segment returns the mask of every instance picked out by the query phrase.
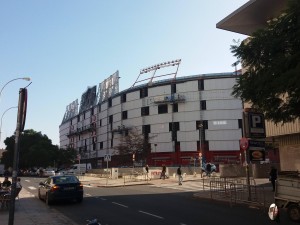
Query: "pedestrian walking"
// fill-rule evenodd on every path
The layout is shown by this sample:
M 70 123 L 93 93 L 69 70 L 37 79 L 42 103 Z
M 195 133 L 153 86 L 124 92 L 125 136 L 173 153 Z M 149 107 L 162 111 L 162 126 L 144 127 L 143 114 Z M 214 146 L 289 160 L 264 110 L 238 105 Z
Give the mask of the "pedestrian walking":
M 206 168 L 206 172 L 208 177 L 210 177 L 211 171 L 211 164 L 209 163 L 207 163 Z
M 272 165 L 271 170 L 269 174 L 269 179 L 271 182 L 272 186 L 272 190 L 274 193 L 275 189 L 275 183 L 277 179 L 277 169 L 273 166 Z
M 147 181 L 149 178 L 149 166 L 147 165 L 145 166 L 146 176 Z
M 162 166 L 162 170 L 161 174 L 160 179 L 162 178 L 165 179 L 166 177 L 166 166 L 164 165 Z
M 182 185 L 182 179 L 183 181 L 182 174 L 181 166 L 180 164 L 177 170 L 178 180 L 179 185 Z

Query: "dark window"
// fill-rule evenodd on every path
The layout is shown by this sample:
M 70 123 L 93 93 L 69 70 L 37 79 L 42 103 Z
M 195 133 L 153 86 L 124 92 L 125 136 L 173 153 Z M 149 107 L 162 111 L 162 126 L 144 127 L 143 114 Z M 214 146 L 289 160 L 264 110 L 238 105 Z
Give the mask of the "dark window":
M 100 119 L 100 126 L 102 126 L 102 119 Z
M 143 98 L 148 96 L 148 88 L 146 87 L 141 89 L 140 90 L 140 98 Z
M 161 114 L 168 113 L 168 105 L 166 104 L 161 104 L 163 105 L 158 105 L 158 114 Z
M 109 118 L 109 124 L 112 124 L 113 122 L 113 115 L 110 115 Z
M 146 133 L 150 133 L 151 132 L 151 128 L 150 125 L 143 125 L 142 128 L 142 133 L 145 134 Z
M 175 144 L 175 152 L 180 152 L 180 142 L 176 141 Z
M 100 142 L 100 149 L 103 149 L 103 142 Z
M 173 112 L 178 112 L 178 103 L 174 103 L 173 106 Z
M 203 129 L 208 129 L 208 121 L 207 120 L 203 120 Z
M 123 120 L 128 118 L 128 114 L 127 111 L 123 111 L 122 114 L 122 118 Z
M 198 90 L 201 90 L 199 91 L 204 90 L 204 80 L 202 79 L 198 81 Z
M 96 144 L 97 143 L 93 142 L 93 150 L 96 150 Z
M 112 107 L 112 98 L 109 98 L 108 101 L 108 107 Z
M 176 93 L 176 84 L 171 84 L 171 91 L 172 95 L 174 93 Z
M 242 119 L 238 119 L 238 128 L 242 129 L 243 127 L 243 123 Z
M 98 112 L 101 112 L 101 104 L 99 104 L 98 107 Z
M 180 123 L 178 122 L 172 122 L 174 123 L 169 123 L 169 131 L 174 131 L 172 130 L 176 131 L 179 131 L 180 129 Z M 173 128 L 174 126 L 174 130 Z
M 202 124 L 202 130 L 207 129 L 208 129 L 208 120 L 204 120 L 202 121 L 196 121 L 196 129 L 198 129 L 199 130 Z
M 77 118 L 77 122 L 80 122 L 80 115 L 78 115 Z
M 121 97 L 121 103 L 122 103 L 126 102 L 127 98 L 126 100 L 126 94 L 122 94 Z
M 141 116 L 145 116 L 149 115 L 149 106 L 145 106 L 147 107 L 142 107 L 141 110 Z
M 113 137 L 111 140 L 111 147 L 113 147 Z
M 200 103 L 200 109 L 202 110 L 206 110 L 206 100 L 201 100 Z
M 124 135 L 127 136 L 129 135 L 129 132 L 127 128 L 124 132 Z
M 143 125 L 142 128 L 142 132 L 144 136 L 145 139 L 148 139 L 149 137 L 149 133 L 151 132 L 151 128 L 150 125 Z

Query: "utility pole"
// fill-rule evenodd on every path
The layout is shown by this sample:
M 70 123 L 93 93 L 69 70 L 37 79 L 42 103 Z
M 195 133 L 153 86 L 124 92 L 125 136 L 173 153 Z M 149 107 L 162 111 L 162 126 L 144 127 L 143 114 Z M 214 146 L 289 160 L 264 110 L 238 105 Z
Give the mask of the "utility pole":
M 27 89 L 25 88 L 21 88 L 19 92 L 18 114 L 17 120 L 17 124 L 15 134 L 15 144 L 13 162 L 12 180 L 11 197 L 10 207 L 9 214 L 9 218 L 8 225 L 13 225 L 14 223 L 15 200 L 16 188 L 18 169 L 19 158 L 20 144 L 19 138 L 21 133 L 24 129 L 26 117 L 27 103 Z

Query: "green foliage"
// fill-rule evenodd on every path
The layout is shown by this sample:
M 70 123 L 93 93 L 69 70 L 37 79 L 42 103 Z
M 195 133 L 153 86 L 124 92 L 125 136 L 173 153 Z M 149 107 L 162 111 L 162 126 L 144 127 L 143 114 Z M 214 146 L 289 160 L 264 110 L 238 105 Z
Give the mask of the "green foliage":
M 239 45 L 231 46 L 231 51 L 242 63 L 243 67 L 247 69 L 245 73 L 237 78 L 237 83 L 234 87 L 233 94 L 236 97 L 240 97 L 243 101 L 251 103 L 253 108 L 258 109 L 264 113 L 266 118 L 276 123 L 281 122 L 290 122 L 300 117 L 300 1 L 291 0 L 288 9 L 280 16 L 270 21 L 265 29 L 259 30 L 246 40 Z
M 19 162 L 19 169 L 24 168 L 41 167 L 45 168 L 49 166 L 50 167 L 59 167 L 66 164 L 71 164 L 75 161 L 76 155 L 76 150 L 72 149 L 59 149 L 58 146 L 52 145 L 52 141 L 45 135 L 42 135 L 41 132 L 37 132 L 33 130 L 26 130 L 20 135 Z M 7 167 L 12 167 L 13 163 L 13 158 L 15 146 L 15 136 L 7 137 L 4 142 L 6 145 L 6 150 L 3 154 L 2 161 Z
M 146 138 L 143 134 L 140 134 L 139 130 L 136 128 L 131 128 L 133 129 L 129 130 L 128 135 L 123 136 L 120 136 L 120 141 L 118 145 L 114 147 L 115 151 L 116 149 L 119 155 L 131 155 L 134 153 L 136 156 L 136 160 L 142 159 L 146 159 L 148 155 L 149 155 L 151 151 L 151 147 L 149 143 L 149 140 L 154 137 L 150 137 Z

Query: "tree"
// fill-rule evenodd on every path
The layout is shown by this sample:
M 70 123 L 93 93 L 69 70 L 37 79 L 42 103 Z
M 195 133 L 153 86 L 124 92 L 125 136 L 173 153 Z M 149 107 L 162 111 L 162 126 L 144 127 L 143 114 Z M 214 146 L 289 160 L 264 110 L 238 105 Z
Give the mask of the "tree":
M 24 130 L 20 137 L 19 168 L 45 167 L 57 165 L 58 166 L 65 164 L 69 164 L 74 162 L 76 158 L 76 150 L 72 149 L 59 149 L 58 146 L 52 144 L 52 142 L 47 136 L 42 134 L 41 132 L 37 132 L 31 129 L 29 130 Z M 2 161 L 7 167 L 12 167 L 13 163 L 13 159 L 15 144 L 15 136 L 7 137 L 4 142 L 6 145 L 6 150 L 3 154 Z
M 121 136 L 119 144 L 113 148 L 117 151 L 118 155 L 123 155 L 131 156 L 135 154 L 137 159 L 141 159 L 145 160 L 151 151 L 151 147 L 148 140 L 154 137 L 147 137 L 147 138 L 142 134 L 139 131 L 136 127 L 134 127 L 128 131 L 128 135 Z
M 232 53 L 241 61 L 243 66 L 247 71 L 237 78 L 237 83 L 233 88 L 233 95 L 242 99 L 243 101 L 251 103 L 253 108 L 257 109 L 265 114 L 265 118 L 277 123 L 282 122 L 291 122 L 300 118 L 300 25 L 300 1 L 290 0 L 288 8 L 280 16 L 269 21 L 267 27 L 253 33 L 253 35 L 239 45 L 230 46 Z

